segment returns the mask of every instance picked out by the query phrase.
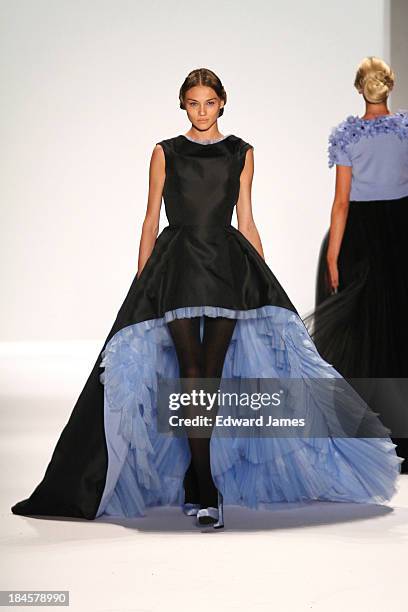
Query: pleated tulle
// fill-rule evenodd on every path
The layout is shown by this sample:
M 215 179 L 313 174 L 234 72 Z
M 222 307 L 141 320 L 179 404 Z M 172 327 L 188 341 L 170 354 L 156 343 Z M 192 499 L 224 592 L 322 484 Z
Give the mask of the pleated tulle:
M 299 316 L 285 308 L 268 305 L 247 311 L 208 306 L 179 308 L 165 313 L 164 317 L 145 321 L 125 327 L 113 336 L 103 351 L 100 380 L 104 385 L 105 431 L 109 460 L 105 489 L 96 515 L 127 516 L 143 516 L 148 506 L 183 504 L 184 499 L 183 478 L 191 457 L 187 438 L 156 432 L 158 378 L 178 378 L 177 356 L 166 323 L 176 318 L 199 316 L 224 316 L 238 319 L 225 359 L 223 378 L 342 378 L 340 374 L 320 356 Z M 395 445 L 387 436 L 375 438 L 323 437 L 316 438 L 248 437 L 221 437 L 213 435 L 211 439 L 211 467 L 214 481 L 223 494 L 225 503 L 261 508 L 275 502 L 313 500 L 383 503 L 393 497 L 402 460 L 395 454 Z M 299 412 L 328 432 L 339 416 L 346 421 L 348 429 L 356 430 L 365 413 L 366 405 L 352 389 L 343 389 L 335 399 L 324 386 L 315 385 L 303 404 L 296 406 Z
M 338 293 L 332 295 L 329 287 L 326 257 L 329 241 L 329 231 L 324 235 L 318 260 L 315 309 L 304 320 L 321 355 L 332 364 L 345 377 L 353 378 L 408 377 L 408 328 L 406 321 L 408 306 L 408 278 L 405 265 L 407 248 L 406 231 L 408 224 L 408 196 L 395 200 L 350 202 L 348 216 L 338 260 L 339 280 Z

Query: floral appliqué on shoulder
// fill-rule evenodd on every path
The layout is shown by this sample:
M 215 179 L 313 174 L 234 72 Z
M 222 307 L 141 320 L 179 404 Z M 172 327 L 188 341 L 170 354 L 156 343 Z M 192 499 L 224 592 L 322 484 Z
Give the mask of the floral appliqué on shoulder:
M 358 142 L 362 136 L 372 137 L 380 134 L 395 133 L 401 140 L 408 137 L 408 110 L 399 110 L 391 115 L 385 115 L 372 120 L 364 120 L 357 116 L 349 116 L 337 126 L 333 128 L 329 138 L 328 156 L 329 158 L 328 164 L 330 169 L 337 161 L 337 152 L 344 152 L 347 145 Z

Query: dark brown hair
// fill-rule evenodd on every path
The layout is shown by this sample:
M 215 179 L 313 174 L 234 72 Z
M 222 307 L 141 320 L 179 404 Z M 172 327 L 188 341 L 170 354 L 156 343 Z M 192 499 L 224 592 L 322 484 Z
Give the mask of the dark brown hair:
M 224 101 L 224 105 L 219 112 L 219 117 L 223 115 L 224 109 L 227 99 L 227 95 L 219 77 L 212 71 L 206 68 L 199 68 L 193 70 L 188 74 L 181 87 L 179 92 L 180 108 L 185 110 L 185 103 L 184 103 L 186 92 L 193 87 L 199 85 L 210 87 L 214 90 L 220 99 Z

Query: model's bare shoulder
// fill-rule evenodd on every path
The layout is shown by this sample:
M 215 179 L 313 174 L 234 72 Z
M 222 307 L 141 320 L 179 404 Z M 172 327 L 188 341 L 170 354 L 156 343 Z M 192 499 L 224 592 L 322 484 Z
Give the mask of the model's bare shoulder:
M 150 162 L 150 173 L 153 179 L 158 179 L 156 180 L 161 181 L 165 174 L 166 164 L 166 156 L 164 148 L 161 143 L 155 143 L 152 152 Z
M 153 149 L 153 150 L 152 154 L 157 156 L 158 155 L 163 156 L 164 154 L 164 147 L 162 143 L 156 143 Z

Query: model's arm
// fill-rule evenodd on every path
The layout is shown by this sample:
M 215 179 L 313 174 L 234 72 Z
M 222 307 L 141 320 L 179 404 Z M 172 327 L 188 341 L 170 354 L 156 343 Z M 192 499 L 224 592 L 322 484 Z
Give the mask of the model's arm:
M 264 255 L 261 240 L 253 218 L 251 197 L 252 183 L 254 171 L 254 161 L 253 148 L 247 150 L 245 158 L 245 164 L 240 177 L 240 191 L 238 200 L 236 206 L 238 225 L 238 229 L 254 247 L 263 259 Z
M 326 257 L 328 269 L 330 286 L 334 289 L 337 289 L 339 283 L 337 262 L 343 237 L 347 219 L 349 207 L 349 200 L 352 176 L 352 167 L 348 166 L 336 165 L 336 178 L 335 195 L 331 213 L 331 217 L 328 248 Z
M 165 175 L 165 159 L 164 152 L 161 146 L 157 144 L 153 150 L 150 162 L 149 173 L 149 189 L 147 206 L 145 218 L 143 223 L 139 249 L 137 278 L 139 277 L 154 247 L 159 228 L 160 212 Z

